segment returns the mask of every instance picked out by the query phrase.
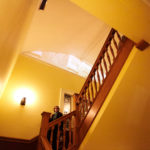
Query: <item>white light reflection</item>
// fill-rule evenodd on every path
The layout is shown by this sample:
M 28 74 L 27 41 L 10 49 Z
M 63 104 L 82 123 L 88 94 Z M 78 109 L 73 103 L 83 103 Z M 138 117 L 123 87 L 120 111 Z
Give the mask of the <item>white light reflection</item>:
M 35 93 L 31 90 L 27 88 L 20 88 L 16 90 L 14 94 L 14 99 L 17 104 L 20 104 L 21 99 L 24 97 L 26 97 L 26 105 L 30 105 L 34 103 L 35 101 Z

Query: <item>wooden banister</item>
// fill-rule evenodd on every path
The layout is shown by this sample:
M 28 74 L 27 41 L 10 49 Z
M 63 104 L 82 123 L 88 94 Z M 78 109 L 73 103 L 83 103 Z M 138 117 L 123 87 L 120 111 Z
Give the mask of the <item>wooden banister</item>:
M 120 36 L 118 32 L 113 29 L 112 28 L 99 54 L 87 79 L 81 90 L 77 101 L 79 106 L 80 116 L 80 121 L 79 119 L 80 124 L 82 123 L 85 118 L 86 115 L 90 109 L 96 98 L 107 76 L 110 71 L 112 66 L 115 61 L 120 48 L 120 44 L 121 46 L 123 41 L 122 41 Z M 117 37 L 118 39 L 115 38 Z M 86 107 L 87 106 L 89 107 Z
M 120 71 L 130 52 L 134 45 L 134 42 L 133 42 L 125 37 L 125 36 L 121 37 L 118 32 L 113 29 L 112 29 L 109 34 L 99 55 L 96 60 L 90 73 L 83 87 L 82 88 L 77 100 L 77 106 L 78 122 L 79 126 L 78 127 L 79 131 L 78 136 L 79 146 L 86 134 L 91 125 L 95 118 L 105 99 L 118 75 Z
M 129 54 L 135 43 L 124 36 L 120 36 L 120 34 L 116 30 L 112 29 L 111 30 L 94 64 L 92 69 L 79 94 L 74 94 L 73 98 L 76 104 L 74 107 L 74 111 L 51 122 L 49 122 L 50 113 L 45 113 L 47 112 L 42 113 L 42 120 L 40 133 L 38 146 L 38 150 L 42 150 L 42 144 L 45 150 L 52 150 L 53 132 L 57 130 L 56 134 L 57 140 L 56 144 L 58 149 L 59 148 L 62 140 L 63 145 L 61 145 L 63 150 L 77 150 L 79 146 L 83 140 L 87 132 L 90 127 L 108 94 L 114 83 L 119 73 Z M 50 129 L 50 141 L 47 140 L 47 133 Z

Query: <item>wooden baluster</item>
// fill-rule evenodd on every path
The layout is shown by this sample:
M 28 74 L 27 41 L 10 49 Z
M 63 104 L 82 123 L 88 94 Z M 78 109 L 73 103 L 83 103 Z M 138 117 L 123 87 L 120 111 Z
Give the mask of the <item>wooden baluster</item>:
M 79 106 L 77 102 L 76 106 L 76 110 L 75 123 L 75 136 L 74 134 L 75 138 L 75 142 L 76 146 L 78 146 L 79 140 L 79 131 L 78 133 L 79 129 L 79 125 L 80 123 L 79 119 L 79 115 L 78 111 L 79 113 L 78 109 L 79 111 Z
M 123 43 L 122 39 L 119 33 L 116 31 L 116 34 L 119 40 L 118 44 L 118 48 L 120 51 L 121 46 Z
M 102 84 L 104 80 L 104 74 L 103 69 L 101 63 L 100 64 L 100 70 L 102 78 Z M 101 60 L 101 62 L 102 62 L 102 61 Z
M 75 107 L 76 113 L 76 122 L 78 123 L 77 127 L 77 129 L 80 122 L 80 106 L 79 99 L 79 95 L 75 94 L 74 96 L 73 94 L 73 97 L 76 103 Z
M 114 37 L 113 36 L 113 41 L 114 45 L 117 50 L 117 53 L 119 49 L 116 42 Z
M 83 100 L 82 103 L 80 105 L 80 118 L 82 122 L 83 119 Z
M 63 123 L 63 150 L 66 150 L 66 120 L 64 120 Z
M 83 117 L 81 117 L 83 121 L 84 115 L 84 101 L 83 96 L 82 94 L 81 106 L 81 115 Z
M 118 36 L 119 41 L 121 41 L 121 37 L 119 33 L 117 32 L 116 31 L 117 38 Z
M 92 82 L 92 76 L 91 79 L 91 84 L 90 82 L 91 89 L 92 101 L 94 101 L 94 94 Z
M 105 59 L 105 52 L 104 54 L 103 61 L 106 74 L 106 76 L 108 72 L 107 65 Z
M 97 77 L 99 86 L 99 90 L 98 91 L 100 90 L 100 84 L 101 86 L 100 81 L 100 77 L 99 72 L 97 67 Z
M 82 97 L 82 121 L 85 115 L 85 102 L 83 94 Z
M 76 109 L 76 103 L 78 103 L 78 98 L 79 94 L 75 93 L 73 95 L 73 111 L 77 110 Z
M 70 117 L 69 120 L 69 149 L 71 146 L 71 141 L 72 129 L 71 130 L 72 117 Z
M 78 103 L 78 115 L 79 123 L 81 120 L 81 116 L 80 107 L 81 103 Z
M 87 103 L 88 111 L 90 107 L 90 100 L 88 94 L 88 86 L 86 90 Z
M 87 101 L 86 96 L 86 88 L 84 91 L 84 96 L 83 94 L 84 99 L 83 97 L 84 101 L 84 118 L 86 114 Z
M 111 62 L 110 57 L 107 49 L 106 53 L 109 64 L 110 67 L 109 68 L 111 67 Z
M 60 128 L 61 122 L 59 122 L 58 125 L 57 138 L 57 150 L 59 149 L 60 139 Z
M 89 105 L 91 105 L 90 92 L 89 87 L 90 89 L 90 84 L 88 84 L 88 93 Z
M 113 57 L 113 62 L 115 58 L 115 55 L 112 47 L 110 43 L 110 50 Z
M 80 99 L 79 109 L 80 115 L 80 120 L 82 120 L 83 112 L 82 107 L 83 109 L 83 104 L 82 106 L 83 103 L 82 96 L 80 96 L 81 101 Z
M 84 92 L 85 105 L 85 116 L 87 114 L 88 110 L 88 101 L 86 97 L 86 88 Z
M 81 109 L 82 107 L 81 96 L 80 96 L 79 100 L 80 98 L 80 103 L 78 105 L 78 112 L 79 116 L 77 117 L 79 117 L 79 121 L 83 120 L 82 119 L 82 114 Z
M 96 69 L 94 73 L 94 79 L 95 91 L 95 97 L 96 97 L 98 90 L 97 89 L 97 85 L 95 76 L 95 72 L 96 72 L 97 68 Z
M 98 72 L 100 80 L 100 87 L 102 85 L 103 79 L 101 71 L 100 62 L 99 63 L 98 68 Z
M 74 118 L 73 127 L 73 145 L 74 147 L 77 146 L 77 143 L 76 138 L 77 134 L 76 131 L 77 133 L 76 126 L 77 128 L 77 123 L 74 115 L 73 120 Z
M 54 130 L 54 126 L 51 127 L 51 131 L 50 142 L 52 146 L 53 138 Z

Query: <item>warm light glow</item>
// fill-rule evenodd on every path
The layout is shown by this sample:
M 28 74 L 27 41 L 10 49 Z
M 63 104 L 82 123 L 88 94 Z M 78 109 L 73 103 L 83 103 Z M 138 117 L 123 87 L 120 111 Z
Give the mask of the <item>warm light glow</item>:
M 16 103 L 19 104 L 20 104 L 21 101 L 23 97 L 26 97 L 26 105 L 30 105 L 34 103 L 35 99 L 35 95 L 33 91 L 27 88 L 21 88 L 17 90 L 16 90 L 14 94 L 14 98 Z

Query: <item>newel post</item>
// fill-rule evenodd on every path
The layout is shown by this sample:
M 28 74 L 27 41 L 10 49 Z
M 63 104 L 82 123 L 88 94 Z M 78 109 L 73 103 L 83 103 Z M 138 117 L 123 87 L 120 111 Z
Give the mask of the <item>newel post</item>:
M 77 101 L 79 94 L 75 93 L 73 96 L 73 100 L 74 108 L 76 111 L 75 121 L 74 124 L 75 122 L 74 127 L 74 138 L 73 136 L 75 146 L 79 147 L 78 146 L 79 140 L 78 130 L 79 131 L 78 129 L 79 125 L 79 106 Z
M 37 150 L 42 150 L 42 146 L 41 139 L 40 140 L 41 136 L 43 137 L 47 137 L 48 126 L 49 120 L 51 113 L 45 112 L 44 112 L 40 115 L 42 115 L 42 119 L 41 124 L 40 133 L 38 142 L 38 146 Z

